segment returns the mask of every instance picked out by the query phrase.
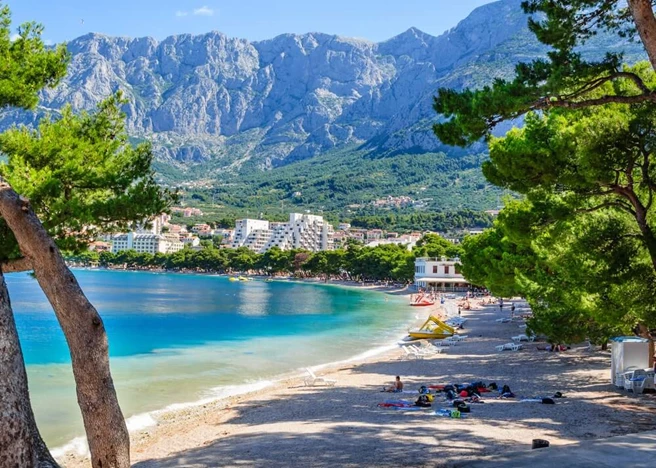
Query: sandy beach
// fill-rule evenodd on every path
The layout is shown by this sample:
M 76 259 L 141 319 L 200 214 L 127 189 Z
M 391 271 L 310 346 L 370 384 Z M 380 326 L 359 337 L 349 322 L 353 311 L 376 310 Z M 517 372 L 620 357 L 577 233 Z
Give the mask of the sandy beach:
M 611 386 L 609 380 L 609 352 L 577 350 L 553 353 L 538 350 L 544 343 L 526 343 L 521 351 L 496 352 L 495 346 L 510 341 L 510 336 L 521 333 L 517 323 L 497 323 L 495 319 L 508 315 L 508 311 L 500 312 L 498 306 L 490 305 L 461 312 L 468 320 L 462 333 L 468 335 L 467 340 L 439 354 L 420 360 L 401 359 L 404 354 L 399 348 L 366 359 L 321 369 L 318 374 L 338 381 L 334 387 L 305 387 L 301 377 L 291 377 L 261 391 L 163 414 L 158 420 L 157 425 L 132 434 L 132 459 L 135 467 L 299 466 L 464 466 L 482 456 L 531 448 L 532 439 L 545 439 L 556 445 L 656 429 L 656 394 L 632 395 Z M 403 398 L 413 402 L 415 395 L 381 393 L 381 388 L 392 383 L 395 375 L 401 375 L 407 390 L 415 390 L 424 385 L 479 381 L 508 385 L 519 398 L 499 400 L 494 393 L 484 394 L 483 404 L 474 404 L 464 420 L 435 416 L 435 409 L 450 407 L 450 403 L 438 395 L 431 409 L 403 412 L 376 406 L 385 400 Z M 519 401 L 523 398 L 552 396 L 558 390 L 566 396 L 552 405 Z M 68 454 L 60 461 L 67 467 L 88 466 L 88 460 Z M 409 317 L 418 312 L 424 317 L 432 310 L 412 308 Z

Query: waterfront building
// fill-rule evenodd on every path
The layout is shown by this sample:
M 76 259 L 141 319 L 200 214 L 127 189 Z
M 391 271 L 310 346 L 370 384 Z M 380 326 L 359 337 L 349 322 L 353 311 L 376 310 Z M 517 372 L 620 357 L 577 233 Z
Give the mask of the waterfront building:
M 322 216 L 311 215 L 307 214 L 291 213 L 288 223 L 270 222 L 262 220 L 248 219 L 237 220 L 231 248 L 246 247 L 256 252 L 263 252 L 273 247 L 278 247 L 283 250 L 298 249 L 303 249 L 311 251 L 332 250 L 334 246 L 334 231 L 331 225 L 324 221 Z
M 134 250 L 139 253 L 149 253 L 154 254 L 159 253 L 163 253 L 167 254 L 176 252 L 183 249 L 184 245 L 180 240 L 179 236 L 172 234 L 156 234 L 145 232 L 128 232 L 130 233 L 119 234 L 111 237 L 111 243 L 112 245 L 111 252 L 116 253 L 127 250 Z
M 421 257 L 416 259 L 415 264 L 415 279 L 414 283 L 417 288 L 421 288 L 440 291 L 467 291 L 470 285 L 458 269 L 459 259 L 448 259 L 444 257 L 440 258 Z

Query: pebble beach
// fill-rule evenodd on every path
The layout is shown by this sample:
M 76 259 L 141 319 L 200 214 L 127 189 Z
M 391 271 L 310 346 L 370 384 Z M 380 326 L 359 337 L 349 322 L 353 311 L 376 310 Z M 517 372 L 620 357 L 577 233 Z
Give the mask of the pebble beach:
M 335 386 L 305 386 L 301 375 L 290 376 L 256 392 L 162 414 L 155 425 L 132 434 L 132 460 L 135 467 L 300 466 L 466 466 L 482 457 L 512 451 L 531 450 L 532 439 L 546 439 L 554 446 L 656 429 L 656 394 L 634 395 L 614 388 L 609 382 L 610 352 L 579 347 L 558 354 L 539 350 L 545 343 L 525 343 L 522 350 L 498 352 L 495 347 L 510 341 L 510 336 L 522 333 L 516 322 L 500 323 L 495 320 L 509 315 L 509 311 L 472 301 L 473 310 L 462 310 L 462 316 L 468 319 L 462 334 L 469 335 L 465 341 L 424 359 L 408 359 L 398 346 L 375 356 L 319 369 L 316 374 L 338 381 Z M 431 408 L 414 411 L 401 411 L 378 407 L 378 403 L 400 398 L 413 402 L 417 395 L 380 393 L 384 385 L 391 385 L 396 375 L 401 375 L 406 391 L 418 390 L 419 386 L 478 381 L 509 385 L 518 398 L 500 400 L 495 392 L 483 394 L 483 403 L 472 404 L 470 413 L 461 420 L 435 415 L 437 409 L 451 407 L 450 402 L 438 394 Z M 66 467 L 88 466 L 88 459 L 68 453 L 58 460 Z M 565 396 L 552 405 L 520 400 L 551 396 L 560 391 Z M 437 306 L 409 309 L 409 316 L 419 313 L 421 318 L 437 311 Z

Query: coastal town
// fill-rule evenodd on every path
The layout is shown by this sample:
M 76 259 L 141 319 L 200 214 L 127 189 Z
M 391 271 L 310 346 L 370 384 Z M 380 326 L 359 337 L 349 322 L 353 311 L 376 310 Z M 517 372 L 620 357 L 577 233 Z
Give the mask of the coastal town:
M 141 224 L 149 226 L 125 233 L 101 236 L 101 240 L 91 243 L 89 250 L 119 252 L 132 249 L 138 253 L 157 253 L 170 254 L 186 248 L 202 249 L 201 240 L 217 240 L 220 247 L 229 248 L 246 247 L 254 252 L 263 253 L 275 246 L 282 250 L 301 249 L 313 252 L 343 248 L 351 241 L 356 241 L 366 246 L 373 247 L 380 245 L 402 245 L 411 250 L 424 234 L 441 234 L 432 232 L 417 232 L 401 233 L 377 229 L 365 229 L 353 228 L 349 223 L 339 223 L 337 230 L 320 216 L 310 214 L 290 213 L 288 222 L 273 222 L 256 219 L 237 219 L 235 229 L 213 228 L 210 224 L 202 223 L 189 226 L 171 223 L 171 215 L 163 214 Z M 180 210 L 186 217 L 203 214 L 199 209 Z M 462 235 L 482 233 L 479 228 L 463 231 Z M 450 238 L 448 241 L 458 243 L 458 239 Z

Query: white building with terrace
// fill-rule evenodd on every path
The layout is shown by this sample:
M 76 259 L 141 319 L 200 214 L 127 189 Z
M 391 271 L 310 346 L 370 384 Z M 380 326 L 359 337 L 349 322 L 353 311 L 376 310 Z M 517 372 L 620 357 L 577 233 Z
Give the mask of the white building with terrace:
M 469 283 L 460 272 L 458 268 L 459 258 L 452 259 L 442 258 L 421 257 L 416 259 L 415 264 L 415 287 L 418 289 L 441 291 L 458 292 L 467 291 L 469 288 Z

